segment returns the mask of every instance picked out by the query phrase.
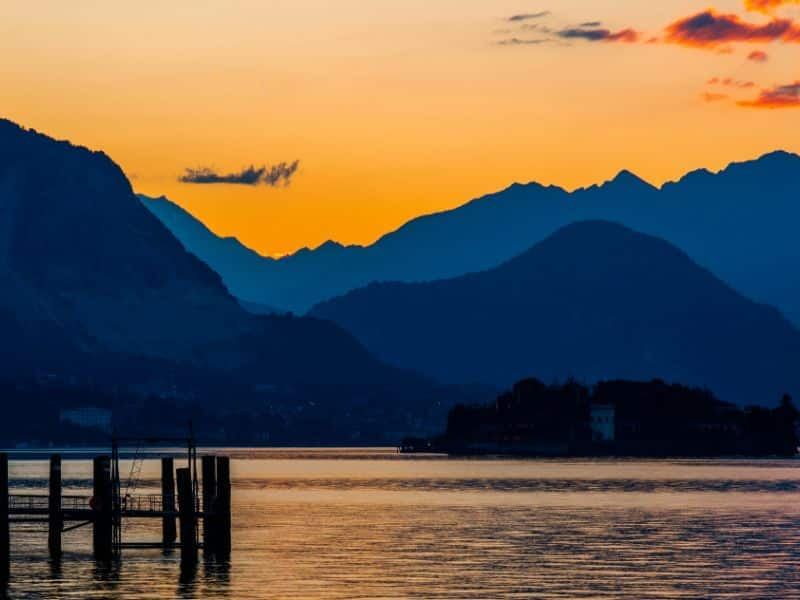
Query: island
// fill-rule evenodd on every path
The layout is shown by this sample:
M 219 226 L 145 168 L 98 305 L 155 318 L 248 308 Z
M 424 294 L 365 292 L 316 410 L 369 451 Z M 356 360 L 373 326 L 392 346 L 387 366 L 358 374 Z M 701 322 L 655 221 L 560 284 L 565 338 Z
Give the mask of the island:
M 784 395 L 777 407 L 750 406 L 742 407 L 719 400 L 708 390 L 656 380 L 646 382 L 622 380 L 601 381 L 591 387 L 573 380 L 560 384 L 546 384 L 536 379 L 526 379 L 515 384 L 511 390 L 500 395 L 493 403 L 473 406 L 457 405 L 449 412 L 446 431 L 433 439 L 407 438 L 400 447 L 401 452 L 442 452 L 454 455 L 597 456 L 707 457 L 712 456 L 795 456 L 798 444 L 796 429 L 798 413 L 789 395 Z

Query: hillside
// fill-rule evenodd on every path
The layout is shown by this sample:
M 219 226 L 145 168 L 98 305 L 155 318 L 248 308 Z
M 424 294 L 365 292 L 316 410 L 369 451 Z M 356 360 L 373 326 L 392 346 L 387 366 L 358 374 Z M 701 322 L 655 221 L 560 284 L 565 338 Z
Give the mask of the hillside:
M 591 221 L 569 225 L 515 258 L 494 269 L 445 280 L 423 283 L 376 283 L 314 307 L 310 314 L 332 320 L 351 332 L 379 357 L 393 364 L 419 369 L 444 381 L 480 381 L 502 385 L 531 375 L 547 381 L 572 377 L 588 381 L 614 377 L 647 380 L 657 377 L 710 388 L 726 401 L 765 403 L 776 401 L 782 392 L 800 392 L 800 334 L 774 309 L 745 299 L 669 243 L 608 222 Z
M 262 382 L 345 383 L 382 383 L 417 382 L 421 379 L 380 364 L 353 338 L 334 325 L 314 319 L 251 315 L 230 295 L 217 274 L 183 247 L 172 234 L 137 200 L 125 175 L 106 155 L 51 138 L 0 119 L 0 278 L 4 292 L 0 301 L 0 373 L 11 376 L 50 371 L 68 376 L 76 372 L 101 374 L 112 364 L 125 365 L 124 356 L 147 358 L 155 371 L 173 372 L 172 363 L 236 374 L 238 380 Z M 151 369 L 146 377 L 157 377 Z

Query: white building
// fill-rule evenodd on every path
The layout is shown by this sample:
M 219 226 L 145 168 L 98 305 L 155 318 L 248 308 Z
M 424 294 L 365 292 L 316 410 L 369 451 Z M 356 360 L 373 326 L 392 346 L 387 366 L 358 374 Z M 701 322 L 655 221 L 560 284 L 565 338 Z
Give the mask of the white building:
M 80 407 L 82 408 L 64 409 L 60 410 L 60 421 L 71 423 L 80 427 L 97 429 L 107 433 L 111 433 L 112 423 L 112 410 L 94 407 Z
M 590 422 L 593 441 L 613 441 L 615 438 L 615 409 L 614 405 L 608 405 L 592 404 L 590 407 Z

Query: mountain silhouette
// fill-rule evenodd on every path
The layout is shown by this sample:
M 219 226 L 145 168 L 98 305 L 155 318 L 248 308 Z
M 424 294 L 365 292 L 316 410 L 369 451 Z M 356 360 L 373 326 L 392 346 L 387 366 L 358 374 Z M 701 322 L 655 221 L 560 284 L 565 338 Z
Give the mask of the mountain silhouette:
M 752 161 L 732 164 L 720 172 L 696 171 L 658 189 L 625 170 L 608 182 L 569 193 L 562 188 L 534 183 L 513 185 L 503 191 L 480 198 L 455 209 L 416 218 L 367 247 L 326 244 L 314 250 L 305 249 L 281 259 L 258 258 L 229 241 L 223 253 L 215 236 L 206 229 L 204 236 L 193 236 L 191 218 L 184 212 L 180 218 L 164 219 L 158 203 L 142 199 L 190 250 L 220 273 L 233 294 L 246 300 L 301 313 L 315 303 L 376 281 L 429 281 L 487 269 L 512 258 L 568 223 L 590 219 L 613 221 L 670 241 L 744 295 L 776 306 L 796 323 L 800 323 L 800 247 L 794 240 L 800 216 L 800 156 L 777 151 Z
M 142 359 L 164 365 L 165 372 L 183 365 L 235 374 L 240 381 L 324 383 L 390 383 L 422 380 L 379 363 L 351 336 L 330 322 L 285 316 L 255 316 L 244 310 L 211 268 L 184 249 L 175 237 L 138 201 L 121 169 L 105 154 L 59 141 L 0 119 L 0 286 L 0 374 L 13 375 L 36 372 L 102 373 L 112 361 L 119 365 Z
M 772 403 L 785 391 L 800 392 L 800 333 L 775 309 L 744 298 L 669 243 L 610 222 L 589 221 L 570 224 L 517 257 L 493 269 L 444 280 L 419 283 L 375 283 L 316 306 L 310 314 L 332 320 L 357 336 L 376 356 L 397 365 L 421 370 L 444 381 L 478 381 L 502 385 L 531 375 L 546 381 L 571 377 L 589 381 L 615 377 L 643 380 L 657 377 L 712 389 L 723 399 L 741 403 Z

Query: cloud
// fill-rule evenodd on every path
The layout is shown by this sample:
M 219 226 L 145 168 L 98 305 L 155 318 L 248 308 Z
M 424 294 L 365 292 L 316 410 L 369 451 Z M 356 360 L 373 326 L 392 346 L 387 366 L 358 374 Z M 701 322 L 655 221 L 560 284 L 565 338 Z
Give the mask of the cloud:
M 747 10 L 761 12 L 767 14 L 772 14 L 774 11 L 782 6 L 792 4 L 800 4 L 800 0 L 745 0 L 745 5 Z
M 557 32 L 558 36 L 565 39 L 581 39 L 592 42 L 610 42 L 637 43 L 640 39 L 640 33 L 630 28 L 623 29 L 617 32 L 612 32 L 611 30 L 603 28 L 591 28 L 580 27 L 563 29 Z
M 282 162 L 276 165 L 259 167 L 251 166 L 234 173 L 221 174 L 208 167 L 202 167 L 195 169 L 187 168 L 183 175 L 179 177 L 179 182 L 194 184 L 229 184 L 254 186 L 262 184 L 274 187 L 281 183 L 288 184 L 299 167 L 299 160 L 291 163 Z
M 749 23 L 732 14 L 721 14 L 710 9 L 677 21 L 666 27 L 666 42 L 692 47 L 717 49 L 719 46 L 735 42 L 762 43 L 776 41 L 800 43 L 800 27 L 789 19 L 773 19 L 763 24 Z
M 800 108 L 800 80 L 793 83 L 784 85 L 780 85 L 769 89 L 763 89 L 755 99 L 739 101 L 737 104 L 742 107 L 766 109 Z
M 551 15 L 551 11 L 542 11 L 535 13 L 518 14 L 508 17 L 507 21 L 520 23 L 519 28 L 527 32 L 537 32 L 539 36 L 530 38 L 512 37 L 496 42 L 500 45 L 537 45 L 553 41 L 580 39 L 592 42 L 615 42 L 634 43 L 640 41 L 640 33 L 633 29 L 627 28 L 615 32 L 603 27 L 602 21 L 596 20 L 582 22 L 578 25 L 556 30 L 545 24 L 537 22 L 526 23 Z
M 282 182 L 288 184 L 299 167 L 299 161 L 297 160 L 291 163 L 282 162 L 276 165 L 269 167 L 262 178 L 262 182 L 266 184 L 266 185 L 275 186 Z
M 523 24 L 521 27 L 522 30 L 529 31 L 535 31 L 546 35 L 550 35 L 553 33 L 553 29 L 547 25 L 541 24 Z
M 520 38 L 513 37 L 513 38 L 504 39 L 497 42 L 498 45 L 510 46 L 521 45 L 537 45 L 546 43 L 551 41 L 547 39 L 537 38 L 530 39 Z
M 534 13 L 516 14 L 508 18 L 508 22 L 520 22 L 530 20 L 539 19 L 550 15 L 550 11 L 541 11 Z
M 745 89 L 755 87 L 755 83 L 752 81 L 746 81 L 736 80 L 730 77 L 721 78 L 717 77 L 714 77 L 707 82 L 710 85 L 717 85 L 736 88 Z
M 752 52 L 746 57 L 751 61 L 761 63 L 767 62 L 769 59 L 769 55 L 763 51 L 757 50 Z

